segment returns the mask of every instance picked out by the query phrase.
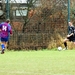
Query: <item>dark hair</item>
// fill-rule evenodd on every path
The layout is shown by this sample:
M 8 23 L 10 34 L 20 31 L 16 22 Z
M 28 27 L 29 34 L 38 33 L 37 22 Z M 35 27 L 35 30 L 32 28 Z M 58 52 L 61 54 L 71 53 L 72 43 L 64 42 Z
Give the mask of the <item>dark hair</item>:
M 6 22 L 9 23 L 10 21 L 10 19 L 7 19 Z

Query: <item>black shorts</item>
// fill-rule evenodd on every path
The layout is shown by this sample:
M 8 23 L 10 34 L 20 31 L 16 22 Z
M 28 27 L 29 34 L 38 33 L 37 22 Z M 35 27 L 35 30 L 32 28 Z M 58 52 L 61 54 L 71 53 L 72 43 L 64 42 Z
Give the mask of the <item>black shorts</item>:
M 74 42 L 75 42 L 75 36 L 74 36 L 67 37 L 68 40 Z

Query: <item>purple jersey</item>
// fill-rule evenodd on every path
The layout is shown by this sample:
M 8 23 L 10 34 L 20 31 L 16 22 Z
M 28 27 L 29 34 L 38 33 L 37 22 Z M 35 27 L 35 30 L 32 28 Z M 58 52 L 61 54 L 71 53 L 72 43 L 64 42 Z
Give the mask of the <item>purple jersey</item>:
M 11 27 L 10 24 L 9 24 L 5 22 L 4 22 L 0 24 L 1 33 L 0 36 L 4 38 L 9 36 L 9 32 L 11 31 Z

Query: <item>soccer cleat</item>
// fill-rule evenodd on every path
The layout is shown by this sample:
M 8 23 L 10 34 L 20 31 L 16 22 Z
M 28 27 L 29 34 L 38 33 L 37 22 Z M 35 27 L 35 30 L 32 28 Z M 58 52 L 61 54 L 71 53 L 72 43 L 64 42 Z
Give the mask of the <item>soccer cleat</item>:
M 67 47 L 62 50 L 67 50 L 68 48 Z
M 4 54 L 3 50 L 1 53 L 2 54 Z
M 2 50 L 1 54 L 4 54 L 4 50 Z

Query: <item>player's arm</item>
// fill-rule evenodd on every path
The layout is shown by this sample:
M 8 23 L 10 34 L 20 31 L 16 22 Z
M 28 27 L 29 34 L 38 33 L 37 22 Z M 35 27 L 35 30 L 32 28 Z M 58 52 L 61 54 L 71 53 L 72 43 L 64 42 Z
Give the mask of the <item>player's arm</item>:
M 0 24 L 0 25 L 0 33 L 2 29 L 1 28 L 2 28 L 2 24 Z
M 12 34 L 12 28 L 10 31 L 10 34 Z
M 12 33 L 12 29 L 9 23 L 8 27 L 8 31 L 11 35 Z
M 70 37 L 74 35 L 74 33 L 70 33 L 72 34 L 67 35 L 67 37 Z

